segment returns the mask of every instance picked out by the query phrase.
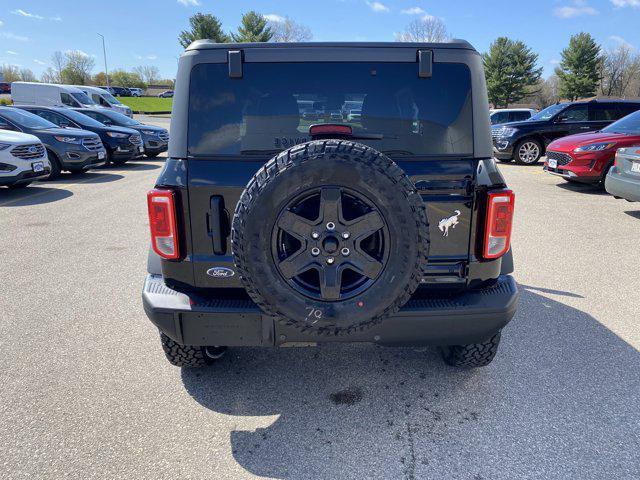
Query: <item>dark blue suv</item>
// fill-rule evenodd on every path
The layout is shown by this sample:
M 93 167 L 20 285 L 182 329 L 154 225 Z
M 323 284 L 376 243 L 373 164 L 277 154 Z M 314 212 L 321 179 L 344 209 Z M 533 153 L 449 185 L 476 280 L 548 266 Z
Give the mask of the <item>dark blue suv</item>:
M 107 151 L 107 161 L 113 164 L 120 165 L 133 158 L 141 157 L 144 153 L 144 149 L 141 137 L 138 131 L 132 129 L 115 126 L 107 126 L 79 112 L 72 109 L 61 107 L 21 106 L 19 108 L 33 113 L 63 128 L 78 128 L 91 131 L 99 135 Z

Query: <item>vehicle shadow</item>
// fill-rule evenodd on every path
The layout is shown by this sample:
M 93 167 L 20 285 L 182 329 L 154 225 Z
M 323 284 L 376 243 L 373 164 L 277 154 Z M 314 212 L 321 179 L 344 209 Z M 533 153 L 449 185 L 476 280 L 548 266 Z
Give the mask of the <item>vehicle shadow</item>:
M 112 165 L 101 167 L 102 171 L 109 170 L 114 171 L 125 170 L 136 170 L 140 171 L 155 170 L 161 168 L 161 166 L 156 164 L 145 163 L 141 163 L 138 161 L 133 160 L 128 162 L 121 165 Z
M 54 184 L 59 183 L 71 184 L 82 183 L 107 183 L 125 178 L 122 175 L 106 173 L 100 173 L 93 171 L 90 172 L 86 172 L 79 174 L 62 173 L 58 178 L 51 180 L 45 180 L 46 183 Z
M 231 435 L 232 453 L 237 463 L 253 474 L 273 478 L 519 478 L 637 478 L 640 471 L 637 454 L 637 426 L 640 421 L 640 353 L 586 313 L 523 288 L 518 315 L 505 330 L 500 352 L 490 367 L 474 370 L 458 370 L 443 365 L 435 348 L 424 349 L 332 344 L 312 349 L 236 349 L 216 365 L 203 370 L 182 369 L 182 381 L 188 393 L 203 406 L 221 414 L 238 417 Z M 265 416 L 266 428 L 255 428 L 255 417 L 246 420 L 250 425 L 242 429 L 243 417 Z
M 29 187 L 20 190 L 0 189 L 0 208 L 7 207 L 13 207 L 30 206 L 55 202 L 72 196 L 74 192 L 60 188 L 49 188 L 31 185 Z
M 588 184 L 573 182 L 564 182 L 562 183 L 558 183 L 557 186 L 563 189 L 575 192 L 583 193 L 587 194 L 596 195 L 608 196 L 610 194 L 605 190 L 597 185 Z
M 640 210 L 635 210 L 637 211 L 625 211 L 626 214 L 637 219 L 640 219 Z

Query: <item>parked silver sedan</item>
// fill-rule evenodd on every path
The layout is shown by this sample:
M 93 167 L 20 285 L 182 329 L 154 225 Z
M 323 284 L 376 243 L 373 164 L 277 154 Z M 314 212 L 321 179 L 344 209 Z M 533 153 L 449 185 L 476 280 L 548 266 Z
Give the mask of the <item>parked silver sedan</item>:
M 640 145 L 629 147 L 617 149 L 614 166 L 609 171 L 605 180 L 605 187 L 607 192 L 617 198 L 623 198 L 632 202 L 640 202 Z

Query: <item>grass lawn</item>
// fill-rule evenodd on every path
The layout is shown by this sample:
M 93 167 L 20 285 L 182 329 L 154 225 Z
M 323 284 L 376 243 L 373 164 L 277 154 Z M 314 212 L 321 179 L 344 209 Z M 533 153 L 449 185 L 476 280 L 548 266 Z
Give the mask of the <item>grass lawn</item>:
M 144 97 L 118 97 L 119 101 L 128 106 L 135 112 L 145 112 L 149 113 L 160 112 L 170 112 L 172 108 L 172 98 Z

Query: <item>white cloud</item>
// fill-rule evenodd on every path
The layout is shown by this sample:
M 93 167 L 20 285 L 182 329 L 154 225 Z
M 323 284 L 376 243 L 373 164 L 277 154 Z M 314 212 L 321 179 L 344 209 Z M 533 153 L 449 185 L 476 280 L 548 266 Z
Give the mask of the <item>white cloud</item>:
M 178 2 L 179 3 L 185 6 L 200 6 L 201 4 L 200 0 L 177 0 Z
M 37 19 L 41 20 L 45 17 L 25 11 L 21 9 L 17 9 L 11 11 L 12 14 L 22 16 L 24 17 Z
M 403 14 L 412 15 L 421 15 L 426 14 L 426 11 L 419 7 L 412 7 L 407 9 L 401 10 L 402 15 Z
M 610 0 L 611 2 L 614 6 L 619 8 L 628 7 L 640 8 L 640 0 Z
M 95 55 L 91 55 L 79 49 L 74 49 L 76 50 L 67 50 L 64 52 L 68 54 L 72 54 L 74 53 L 84 57 L 95 57 Z
M 4 22 L 0 20 L 0 26 L 1 28 L 4 24 Z
M 571 5 L 559 7 L 553 10 L 553 14 L 557 17 L 563 19 L 569 19 L 582 16 L 589 15 L 596 15 L 600 12 L 594 8 L 588 5 L 585 0 L 574 0 Z
M 6 38 L 6 39 L 19 41 L 23 42 L 27 42 L 29 39 L 28 37 L 14 34 L 10 32 L 0 32 L 0 37 Z
M 62 19 L 60 15 L 55 15 L 57 16 L 51 17 L 50 18 L 51 21 L 60 22 L 62 21 Z
M 552 65 L 559 65 L 561 63 L 560 60 L 556 59 L 552 59 L 548 62 Z
M 367 5 L 375 12 L 389 12 L 389 8 L 387 6 L 380 2 L 376 1 L 371 2 L 367 1 Z
M 617 35 L 613 35 L 607 38 L 610 38 L 608 39 L 616 43 L 621 47 L 625 47 L 632 50 L 635 50 L 635 46 L 630 43 L 622 37 Z
M 18 55 L 18 53 L 14 51 L 10 50 L 6 50 L 6 53 L 10 55 Z
M 157 55 L 153 54 L 149 55 L 146 58 L 150 60 L 156 60 L 158 58 Z
M 44 62 L 38 59 L 34 59 L 33 62 L 39 65 L 43 65 L 42 66 L 46 65 L 46 62 Z
M 268 14 L 264 15 L 265 19 L 271 22 L 277 23 L 281 23 L 285 22 L 285 18 L 279 15 L 275 14 Z

